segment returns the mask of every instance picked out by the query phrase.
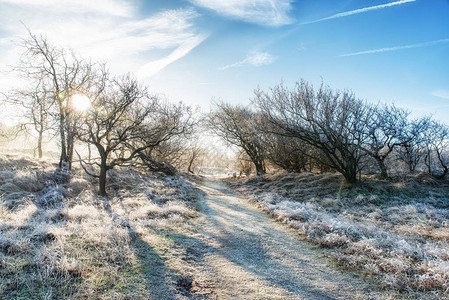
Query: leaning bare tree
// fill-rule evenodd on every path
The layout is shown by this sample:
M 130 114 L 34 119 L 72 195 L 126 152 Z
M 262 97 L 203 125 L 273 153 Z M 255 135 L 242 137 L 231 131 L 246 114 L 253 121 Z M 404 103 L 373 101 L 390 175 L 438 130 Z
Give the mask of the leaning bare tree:
M 186 129 L 183 134 L 173 136 L 168 140 L 158 144 L 156 147 L 152 147 L 144 152 L 153 159 L 160 162 L 164 162 L 178 168 L 186 169 L 190 173 L 194 173 L 194 169 L 200 164 L 205 153 L 205 149 L 199 144 L 199 138 L 198 133 L 193 130 L 193 127 Z M 192 119 L 193 123 L 196 123 L 195 119 Z M 184 114 L 186 115 L 192 116 L 191 114 Z M 198 129 L 198 126 L 194 127 Z
M 319 151 L 311 151 L 307 154 L 316 161 L 340 172 L 348 182 L 353 183 L 357 181 L 357 175 L 361 168 L 361 164 L 364 153 L 361 147 L 364 142 L 364 132 L 366 113 L 366 107 L 365 103 L 355 98 L 353 94 L 348 91 L 334 91 L 323 85 L 316 91 L 311 84 L 301 80 L 292 91 L 286 88 L 282 84 L 272 88 L 270 92 L 265 92 L 256 89 L 254 102 L 273 126 L 272 133 L 288 137 L 296 138 Z
M 189 136 L 188 138 L 176 139 L 173 143 L 169 143 L 169 147 L 171 150 L 171 155 L 167 158 L 174 165 L 181 168 L 185 168 L 188 173 L 194 174 L 195 169 L 199 167 L 203 161 L 204 157 L 206 153 L 206 149 L 199 144 L 198 136 Z
M 222 138 L 227 142 L 244 150 L 255 166 L 258 175 L 265 174 L 266 172 L 265 162 L 266 156 L 265 146 L 260 136 L 260 132 L 257 129 L 257 123 L 260 122 L 261 115 L 241 106 L 234 106 L 224 103 L 215 103 L 215 107 L 209 116 L 208 123 L 213 132 Z
M 206 149 L 201 146 L 197 143 L 192 143 L 186 150 L 184 154 L 184 163 L 187 167 L 187 172 L 193 174 L 194 170 L 200 166 L 203 160 L 206 153 Z
M 173 158 L 166 157 L 165 159 L 155 154 L 162 144 L 170 144 L 172 140 L 176 144 L 190 136 L 197 122 L 194 116 L 194 113 L 191 108 L 180 103 L 176 105 L 160 100 L 157 111 L 153 112 L 150 119 L 148 119 L 139 138 L 133 140 L 126 144 L 131 149 L 135 149 L 144 148 L 139 153 L 138 157 L 145 167 L 156 172 L 161 172 L 170 175 L 176 174 L 176 168 L 171 164 L 174 163 Z
M 78 130 L 78 135 L 80 140 L 94 146 L 98 151 L 99 159 L 89 162 L 81 159 L 81 165 L 88 174 L 99 179 L 99 194 L 105 196 L 106 192 L 107 171 L 119 165 L 128 164 L 137 160 L 152 168 L 154 162 L 148 152 L 144 152 L 150 149 L 178 134 L 182 134 L 192 125 L 188 109 L 182 105 L 175 106 L 163 103 L 156 97 L 150 96 L 146 87 L 142 86 L 129 75 L 122 78 L 110 81 L 104 92 L 92 99 L 92 110 L 85 114 L 83 123 Z M 95 171 L 95 167 L 100 169 Z

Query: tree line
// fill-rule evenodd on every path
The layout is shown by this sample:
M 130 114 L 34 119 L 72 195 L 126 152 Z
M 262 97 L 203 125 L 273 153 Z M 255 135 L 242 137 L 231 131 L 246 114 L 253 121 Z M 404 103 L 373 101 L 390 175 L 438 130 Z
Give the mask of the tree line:
M 337 171 L 350 183 L 356 182 L 362 171 L 377 171 L 382 178 L 388 178 L 391 169 L 389 161 L 400 161 L 405 169 L 412 172 L 423 168 L 435 177 L 444 178 L 449 170 L 449 127 L 428 117 L 410 119 L 410 112 L 392 105 L 370 104 L 357 98 L 350 90 L 336 90 L 322 84 L 317 88 L 304 80 L 299 81 L 292 89 L 280 84 L 266 91 L 256 89 L 250 106 L 231 105 L 224 102 L 216 102 L 207 116 L 199 116 L 195 110 L 181 103 L 174 104 L 159 96 L 150 94 L 148 87 L 137 80 L 131 75 L 111 76 L 105 64 L 84 59 L 71 50 L 53 45 L 43 36 L 29 33 L 29 37 L 22 41 L 22 53 L 19 61 L 12 71 L 23 79 L 24 85 L 7 93 L 4 98 L 6 102 L 22 108 L 24 117 L 19 127 L 24 131 L 37 133 L 37 154 L 42 158 L 45 137 L 57 139 L 60 151 L 58 173 L 69 173 L 75 160 L 80 163 L 86 173 L 98 179 L 100 195 L 106 195 L 107 172 L 117 166 L 139 166 L 152 171 L 175 174 L 177 167 L 184 167 L 191 173 L 199 161 L 219 155 L 207 151 L 198 140 L 200 130 L 208 129 L 230 144 L 238 146 L 237 166 L 243 173 L 250 174 L 253 166 L 259 176 L 272 166 L 291 172 L 316 171 L 322 172 Z M 77 111 L 74 102 L 80 94 L 89 99 L 90 107 L 85 111 Z M 88 154 L 78 152 L 76 145 L 87 147 Z
M 280 84 L 266 91 L 259 89 L 255 90 L 251 105 L 247 107 L 220 102 L 215 103 L 209 117 L 209 127 L 217 134 L 229 143 L 238 146 L 245 157 L 254 165 L 257 174 L 265 174 L 267 164 L 292 172 L 315 171 L 336 171 L 342 174 L 348 183 L 356 183 L 362 171 L 378 172 L 382 178 L 389 178 L 389 162 L 394 159 L 401 162 L 403 167 L 411 173 L 422 167 L 429 173 L 438 178 L 443 178 L 448 174 L 449 160 L 449 129 L 447 125 L 427 117 L 411 119 L 408 111 L 393 105 L 379 104 L 370 104 L 357 98 L 351 91 L 346 90 L 342 91 L 333 89 L 323 83 L 317 88 L 302 79 L 292 89 Z
M 98 179 L 100 195 L 106 195 L 107 171 L 117 166 L 131 165 L 144 167 L 149 170 L 173 174 L 177 170 L 163 159 L 170 157 L 171 161 L 179 160 L 190 161 L 197 153 L 194 146 L 187 142 L 192 136 L 198 120 L 196 113 L 192 108 L 181 103 L 175 104 L 171 103 L 160 96 L 151 95 L 147 87 L 130 75 L 112 76 L 108 71 L 105 64 L 85 60 L 69 49 L 52 45 L 46 37 L 29 32 L 29 37 L 22 41 L 22 50 L 20 60 L 12 70 L 25 82 L 22 86 L 7 93 L 4 98 L 7 103 L 23 108 L 24 116 L 19 128 L 26 131 L 34 130 L 37 134 L 37 144 L 38 156 L 42 157 L 44 145 L 44 137 L 57 138 L 60 151 L 60 158 L 57 172 L 69 173 L 72 167 L 72 161 L 77 160 L 88 174 Z M 77 111 L 75 101 L 80 94 L 89 99 L 90 107 L 85 111 Z M 88 156 L 77 151 L 76 144 L 88 147 Z

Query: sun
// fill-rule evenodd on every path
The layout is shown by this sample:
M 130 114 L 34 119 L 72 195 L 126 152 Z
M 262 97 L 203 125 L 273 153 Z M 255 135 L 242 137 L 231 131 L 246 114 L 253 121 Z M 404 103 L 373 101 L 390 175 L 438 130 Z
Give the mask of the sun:
M 91 107 L 91 103 L 90 99 L 86 96 L 82 94 L 76 94 L 72 96 L 71 103 L 72 107 L 76 110 L 82 112 L 80 111 L 85 111 L 89 109 Z

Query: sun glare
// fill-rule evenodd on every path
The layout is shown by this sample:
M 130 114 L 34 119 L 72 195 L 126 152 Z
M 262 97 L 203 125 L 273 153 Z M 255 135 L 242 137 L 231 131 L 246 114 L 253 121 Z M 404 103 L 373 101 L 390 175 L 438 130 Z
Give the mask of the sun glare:
M 91 103 L 90 99 L 86 96 L 81 94 L 75 94 L 74 96 L 73 94 L 71 104 L 75 110 L 80 111 L 85 111 L 91 107 Z

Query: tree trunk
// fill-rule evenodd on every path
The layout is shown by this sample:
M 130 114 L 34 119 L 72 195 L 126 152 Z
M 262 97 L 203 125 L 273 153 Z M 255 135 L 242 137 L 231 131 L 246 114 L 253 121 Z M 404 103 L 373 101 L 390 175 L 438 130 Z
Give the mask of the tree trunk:
M 353 184 L 353 183 L 357 183 L 357 174 L 358 176 L 357 168 L 351 167 L 349 167 L 341 172 L 343 175 L 346 181 L 347 182 Z
M 357 173 L 351 174 L 353 173 L 346 173 L 348 174 L 343 174 L 345 178 L 346 182 L 353 184 L 353 183 L 357 183 Z
M 60 119 L 59 117 L 60 124 L 61 150 L 61 154 L 59 166 L 62 167 L 64 162 L 66 166 L 71 171 L 74 149 L 74 125 L 72 125 L 68 113 L 66 113 L 64 108 L 61 103 L 60 112 Z
M 37 148 L 38 152 L 38 157 L 40 160 L 43 156 L 42 144 L 43 140 L 43 135 L 42 131 L 39 132 Z
M 260 175 L 264 175 L 266 172 L 266 170 L 263 162 L 257 161 L 253 161 L 254 164 L 256 168 L 256 172 L 258 176 Z
M 74 151 L 74 136 L 73 131 L 72 133 L 70 129 L 68 129 L 67 140 L 67 155 L 66 160 L 68 164 L 68 169 L 71 170 L 72 166 L 73 155 Z
M 194 156 L 190 159 L 188 167 L 188 173 L 194 174 L 193 169 L 192 171 L 192 166 L 194 162 L 195 158 Z
M 428 174 L 432 174 L 432 163 L 431 152 L 429 148 L 426 152 L 425 156 L 424 157 L 424 164 L 425 164 L 427 168 Z
M 99 187 L 98 192 L 100 196 L 107 196 L 106 190 L 107 172 L 109 168 L 107 164 L 108 153 L 101 144 L 97 143 L 95 145 L 99 153 L 101 161 L 100 162 L 100 173 L 98 179 L 99 177 Z
M 59 164 L 59 168 L 62 168 L 63 164 L 63 162 L 66 162 L 67 160 L 66 141 L 66 137 L 64 127 L 64 112 L 61 103 L 59 121 L 59 125 L 61 145 L 61 152 Z
M 382 157 L 374 156 L 374 158 L 376 161 L 380 170 L 380 177 L 384 179 L 386 179 L 388 178 L 388 174 L 387 169 L 385 165 L 384 159 L 380 158 Z
M 107 196 L 106 189 L 107 166 L 106 161 L 102 161 L 104 160 L 102 159 L 100 167 L 99 184 L 99 195 L 102 196 Z
M 439 176 L 437 177 L 440 179 L 444 179 L 444 178 L 449 171 L 449 167 L 447 165 L 443 160 L 441 152 L 437 150 L 437 156 L 442 168 L 443 168 L 443 173 Z

